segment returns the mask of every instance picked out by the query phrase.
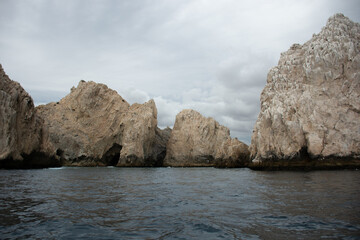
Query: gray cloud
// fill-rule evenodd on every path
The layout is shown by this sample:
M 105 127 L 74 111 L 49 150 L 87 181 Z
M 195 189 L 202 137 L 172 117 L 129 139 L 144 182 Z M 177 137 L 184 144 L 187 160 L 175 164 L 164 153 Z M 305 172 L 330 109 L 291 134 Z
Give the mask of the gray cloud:
M 281 52 L 285 51 L 294 43 L 303 43 L 324 26 L 328 17 L 338 12 L 342 12 L 353 20 L 359 22 L 360 5 L 357 0 L 332 1 L 322 0 L 287 1 L 283 0 L 269 1 L 262 0 L 250 1 L 227 0 L 223 1 L 163 0 L 150 1 L 144 0 L 105 1 L 85 0 L 59 1 L 38 0 L 34 1 L 18 0 L 1 0 L 0 5 L 0 62 L 10 77 L 19 82 L 33 97 L 36 103 L 56 101 L 67 93 L 72 86 L 76 86 L 81 79 L 105 83 L 111 88 L 117 90 L 129 103 L 142 102 L 154 97 L 158 110 L 158 121 L 160 126 L 164 127 L 173 125 L 177 113 L 185 108 L 193 108 L 229 127 L 233 136 L 249 143 L 252 129 L 258 114 L 260 93 L 266 82 L 266 76 L 269 68 L 276 65 Z

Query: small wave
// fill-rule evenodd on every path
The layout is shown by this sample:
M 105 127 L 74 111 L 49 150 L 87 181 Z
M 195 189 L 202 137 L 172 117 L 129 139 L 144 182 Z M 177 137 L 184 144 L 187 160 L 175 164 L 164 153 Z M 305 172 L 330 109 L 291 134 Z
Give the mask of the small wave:
M 55 167 L 51 168 L 47 168 L 50 170 L 59 170 L 67 168 L 65 167 Z

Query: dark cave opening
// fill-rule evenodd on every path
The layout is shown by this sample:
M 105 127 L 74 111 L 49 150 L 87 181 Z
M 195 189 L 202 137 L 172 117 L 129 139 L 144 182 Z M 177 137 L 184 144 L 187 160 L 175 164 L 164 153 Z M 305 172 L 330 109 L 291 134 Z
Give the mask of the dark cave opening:
M 300 150 L 298 154 L 298 156 L 300 160 L 309 161 L 311 160 L 311 157 L 309 153 L 308 154 L 308 150 L 307 146 L 303 146 Z
M 122 146 L 116 143 L 114 143 L 112 147 L 104 154 L 102 160 L 105 164 L 105 165 L 110 166 L 116 166 L 118 162 L 120 157 L 120 153 L 122 148 Z

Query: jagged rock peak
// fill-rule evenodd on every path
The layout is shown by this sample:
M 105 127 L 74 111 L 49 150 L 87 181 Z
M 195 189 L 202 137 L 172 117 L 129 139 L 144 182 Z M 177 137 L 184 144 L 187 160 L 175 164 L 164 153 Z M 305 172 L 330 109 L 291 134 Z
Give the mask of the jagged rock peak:
M 343 35 L 356 36 L 358 31 L 359 23 L 354 22 L 352 21 L 341 13 L 338 13 L 328 19 L 326 26 L 321 29 L 320 35 L 335 36 L 339 35 Z
M 19 83 L 11 80 L 5 72 L 2 66 L 0 64 L 0 116 L 1 120 L 0 131 L 0 159 L 2 160 L 6 159 L 23 160 L 22 155 L 29 154 L 36 149 L 37 149 L 40 143 L 40 127 L 39 119 L 36 119 L 33 101 L 29 94 L 23 89 Z
M 32 98 L 21 86 L 18 82 L 12 81 L 5 72 L 2 66 L 0 64 L 0 149 L 0 167 L 11 168 L 47 167 L 51 166 L 55 166 L 59 164 L 54 158 L 42 152 L 43 142 L 46 132 L 43 128 L 42 119 L 37 116 Z
M 104 103 L 107 101 L 100 101 L 104 99 L 109 100 L 112 105 L 115 105 L 115 101 L 119 101 L 120 105 L 130 107 L 129 103 L 119 95 L 116 91 L 109 88 L 104 84 L 100 83 L 96 83 L 92 81 L 87 81 L 81 80 L 76 88 L 74 87 L 71 88 L 71 93 L 64 97 L 61 101 L 66 102 L 70 98 L 76 100 L 73 102 L 80 105 L 85 104 L 90 107 L 100 107 L 96 104 Z M 86 99 L 87 101 L 82 101 Z
M 287 51 L 281 54 L 278 65 L 270 70 L 267 77 L 267 83 L 261 95 L 261 110 L 255 125 L 250 149 L 252 158 L 256 158 L 256 162 L 262 162 L 272 160 L 296 160 L 308 158 L 312 159 L 335 158 L 358 158 L 360 153 L 360 134 L 359 130 L 360 104 L 360 24 L 353 22 L 341 14 L 337 14 L 328 20 L 327 24 L 319 34 L 314 34 L 312 38 L 303 45 L 295 44 Z

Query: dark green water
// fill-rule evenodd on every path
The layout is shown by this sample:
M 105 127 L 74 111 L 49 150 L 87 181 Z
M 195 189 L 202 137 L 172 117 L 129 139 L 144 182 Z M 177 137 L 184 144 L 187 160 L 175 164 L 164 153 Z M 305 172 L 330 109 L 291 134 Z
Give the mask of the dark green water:
M 0 170 L 0 239 L 323 239 L 360 239 L 360 171 L 269 172 L 260 172 L 247 169 L 181 168 L 61 168 L 59 169 L 27 170 Z

